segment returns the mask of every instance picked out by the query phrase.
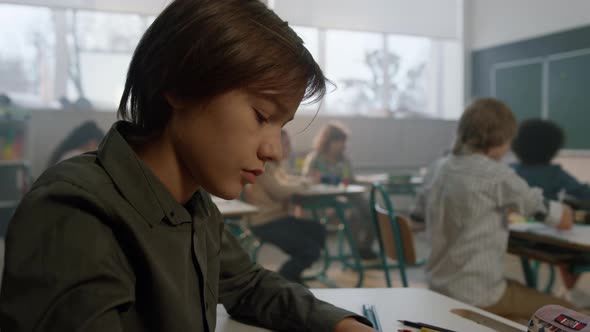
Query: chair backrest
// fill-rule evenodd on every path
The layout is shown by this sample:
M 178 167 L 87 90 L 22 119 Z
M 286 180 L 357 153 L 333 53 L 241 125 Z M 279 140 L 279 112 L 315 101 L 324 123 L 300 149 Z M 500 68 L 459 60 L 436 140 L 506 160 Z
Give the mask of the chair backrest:
M 413 235 L 409 221 L 406 217 L 398 215 L 395 212 L 388 193 L 381 184 L 377 183 L 373 186 L 371 193 L 371 206 L 373 214 L 376 231 L 381 246 L 386 256 L 397 261 L 402 264 L 415 264 L 417 260 Z
M 415 264 L 417 260 L 413 236 L 409 220 L 405 216 L 396 215 L 394 220 L 388 212 L 377 205 L 375 211 L 377 215 L 380 236 L 383 243 L 384 251 L 387 257 L 399 261 L 399 258 L 396 245 L 396 238 L 393 227 L 393 223 L 395 222 L 399 231 L 399 239 L 401 242 L 404 261 L 405 264 Z

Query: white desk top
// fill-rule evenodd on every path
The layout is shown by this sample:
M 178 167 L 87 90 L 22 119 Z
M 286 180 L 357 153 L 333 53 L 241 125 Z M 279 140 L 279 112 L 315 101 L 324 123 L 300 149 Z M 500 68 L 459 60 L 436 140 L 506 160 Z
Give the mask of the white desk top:
M 468 309 L 515 328 L 520 331 L 526 331 L 526 327 L 478 309 L 474 307 L 441 295 L 426 289 L 414 288 L 357 288 L 353 289 L 311 289 L 318 298 L 357 313 L 362 314 L 362 304 L 372 304 L 376 306 L 379 319 L 384 332 L 395 332 L 399 329 L 405 329 L 397 320 L 406 320 L 430 324 L 461 332 L 493 332 L 494 330 L 454 314 L 449 310 L 456 309 Z M 223 307 L 219 304 L 217 316 L 217 332 L 259 332 L 268 330 L 246 325 L 230 319 Z
M 359 185 L 340 185 L 336 186 L 334 185 L 318 184 L 314 184 L 309 187 L 306 191 L 302 193 L 298 193 L 297 196 L 304 197 L 324 196 L 347 195 L 354 195 L 363 193 L 368 191 L 367 187 Z
M 223 216 L 227 218 L 236 217 L 240 217 L 255 214 L 258 212 L 258 208 L 255 206 L 244 202 L 239 200 L 226 200 L 216 197 L 212 197 L 213 202 L 215 203 Z
M 550 243 L 558 245 L 562 242 L 565 245 L 569 244 L 579 246 L 579 249 L 585 249 L 590 250 L 590 225 L 575 225 L 569 230 L 557 230 L 556 228 L 548 226 L 543 223 L 525 222 L 527 223 L 515 223 L 510 225 L 510 231 L 513 232 L 522 233 L 519 235 L 527 235 L 534 236 L 539 240 L 547 239 Z
M 355 181 L 360 182 L 358 183 L 372 184 L 376 182 L 379 182 L 383 184 L 390 184 L 390 174 L 386 173 L 376 173 L 372 174 L 355 175 Z M 407 184 L 416 185 L 421 185 L 423 182 L 423 177 L 415 175 L 411 175 L 408 180 Z

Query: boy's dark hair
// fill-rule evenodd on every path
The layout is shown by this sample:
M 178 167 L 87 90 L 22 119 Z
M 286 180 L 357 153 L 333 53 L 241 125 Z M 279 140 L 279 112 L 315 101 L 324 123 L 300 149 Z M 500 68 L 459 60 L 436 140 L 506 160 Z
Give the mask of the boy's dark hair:
M 559 150 L 565 145 L 565 135 L 563 129 L 553 122 L 548 120 L 538 119 L 530 119 L 522 122 L 519 127 L 517 135 L 513 141 L 512 148 L 521 163 L 528 165 L 545 164 L 549 164 L 556 155 Z
M 105 134 L 103 130 L 99 128 L 95 122 L 90 120 L 83 123 L 76 127 L 62 140 L 49 158 L 48 167 L 52 166 L 59 162 L 63 155 L 69 151 L 76 150 L 94 140 L 98 143 L 102 140 Z
M 499 146 L 508 142 L 514 138 L 517 129 L 516 120 L 513 113 L 507 105 L 498 99 L 490 98 L 481 98 L 476 100 L 467 107 L 460 118 L 457 131 L 457 136 L 453 151 L 454 154 L 460 154 L 465 150 L 473 152 L 481 152 L 485 153 L 491 148 Z
M 328 150 L 331 142 L 341 140 L 346 140 L 348 136 L 348 131 L 344 126 L 336 122 L 332 122 L 325 125 L 319 132 L 316 136 L 314 140 L 314 148 L 317 152 L 322 153 L 326 153 Z
M 271 10 L 258 0 L 175 0 L 158 16 L 140 40 L 130 64 L 124 91 L 120 103 L 118 113 L 119 117 L 139 125 L 147 135 L 161 131 L 166 125 L 171 109 L 165 95 L 196 102 L 204 101 L 233 89 L 245 89 L 263 95 L 286 96 L 304 92 L 304 100 L 313 102 L 322 98 L 326 90 L 326 79 L 320 68 L 295 32 Z

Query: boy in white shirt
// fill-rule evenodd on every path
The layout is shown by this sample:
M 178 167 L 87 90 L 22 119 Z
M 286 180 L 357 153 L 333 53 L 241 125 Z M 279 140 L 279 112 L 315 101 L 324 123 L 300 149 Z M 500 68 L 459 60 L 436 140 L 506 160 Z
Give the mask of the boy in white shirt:
M 517 212 L 527 217 L 534 217 L 560 229 L 569 229 L 572 225 L 572 212 L 570 208 L 557 202 L 545 200 L 541 190 L 529 187 L 510 167 L 499 162 L 509 149 L 512 140 L 516 133 L 516 120 L 510 109 L 499 100 L 487 98 L 477 100 L 467 107 L 458 124 L 457 137 L 453 152 L 439 168 L 429 192 L 426 213 L 427 228 L 432 239 L 432 250 L 426 269 L 430 288 L 436 291 L 503 316 L 519 319 L 528 319 L 540 307 L 547 304 L 558 304 L 573 309 L 572 303 L 547 295 L 505 278 L 504 273 L 504 260 L 509 238 L 508 211 Z

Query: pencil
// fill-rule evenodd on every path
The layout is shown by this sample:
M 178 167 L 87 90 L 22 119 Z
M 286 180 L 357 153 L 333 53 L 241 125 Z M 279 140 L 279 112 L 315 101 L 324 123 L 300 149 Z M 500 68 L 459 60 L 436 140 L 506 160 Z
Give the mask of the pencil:
M 399 322 L 406 326 L 407 326 L 420 329 L 422 328 L 426 328 L 434 330 L 438 332 L 456 332 L 456 331 L 436 326 L 418 322 L 414 322 L 402 320 L 399 320 Z

